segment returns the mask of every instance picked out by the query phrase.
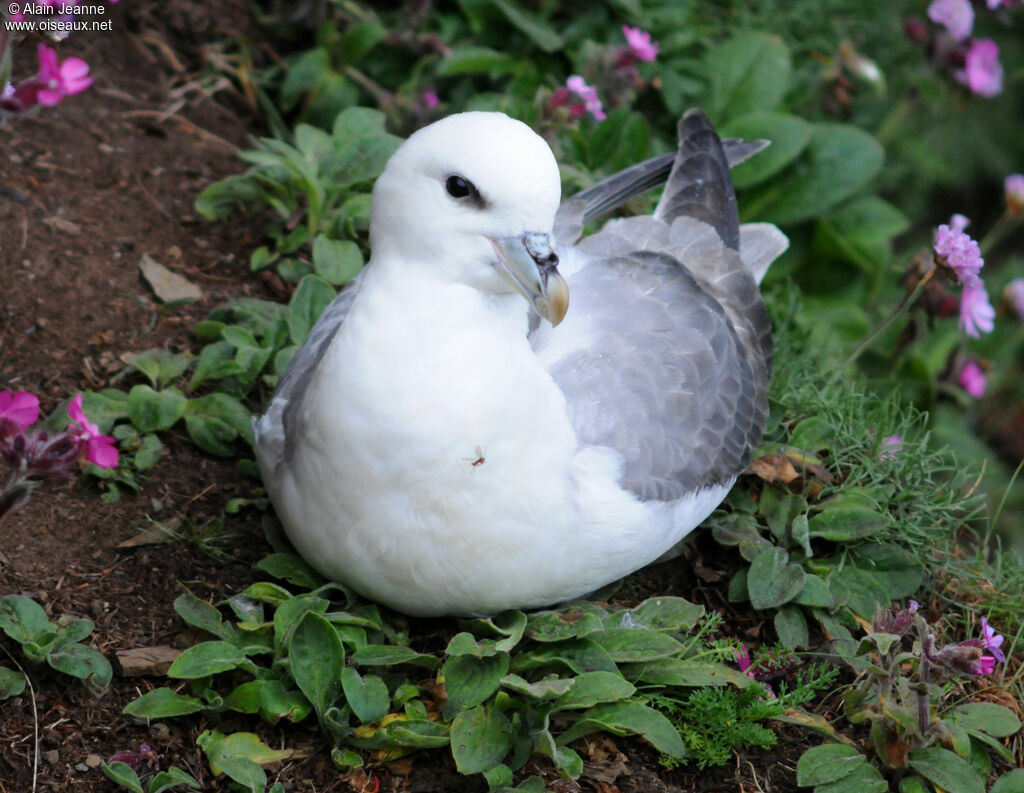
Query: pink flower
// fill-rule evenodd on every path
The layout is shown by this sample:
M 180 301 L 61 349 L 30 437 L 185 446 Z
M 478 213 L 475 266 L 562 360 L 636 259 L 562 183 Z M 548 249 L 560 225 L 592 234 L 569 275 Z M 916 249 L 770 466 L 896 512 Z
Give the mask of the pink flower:
M 985 642 L 986 648 L 997 661 L 1005 663 L 1006 659 L 1001 647 L 1004 641 L 1005 637 L 996 633 L 994 629 L 989 624 L 986 618 L 982 616 L 981 623 L 983 634 L 983 641 Z
M 634 28 L 627 26 L 623 26 L 622 29 L 628 44 L 630 50 L 633 56 L 642 61 L 651 62 L 655 60 L 659 50 L 657 43 L 651 41 L 651 34 L 638 28 Z
M 974 20 L 974 13 L 973 8 L 969 0 L 934 0 L 927 8 L 928 17 L 936 23 L 944 26 L 955 41 L 961 41 L 967 38 L 972 31 Z
M 988 292 L 979 278 L 976 283 L 964 287 L 961 297 L 960 314 L 960 325 L 968 335 L 974 338 L 979 338 L 980 332 L 988 333 L 993 330 L 994 324 L 995 310 L 989 301 Z
M 6 420 L 16 425 L 21 431 L 36 422 L 39 414 L 39 400 L 34 394 L 23 392 L 1 391 L 0 396 L 0 421 Z
M 880 455 L 880 459 L 885 460 L 895 459 L 899 450 L 903 444 L 903 440 L 901 436 L 897 435 L 893 435 L 882 439 L 882 444 L 885 449 Z
M 1017 278 L 1010 282 L 1006 287 L 1004 291 L 1004 296 L 1011 305 L 1022 321 L 1024 318 L 1024 278 Z
M 1016 215 L 1024 215 L 1024 175 L 1020 174 L 1013 174 L 1006 177 L 1004 181 L 1005 199 L 1008 208 L 1010 212 Z
M 117 466 L 118 460 L 118 452 L 114 445 L 116 440 L 110 436 L 100 435 L 97 426 L 88 421 L 84 414 L 82 407 L 83 396 L 79 393 L 72 399 L 67 408 L 70 418 L 80 426 L 74 434 L 80 442 L 87 443 L 86 460 L 102 468 L 112 468 Z
M 961 215 L 953 215 L 949 225 L 944 224 L 939 226 L 935 235 L 934 250 L 936 254 L 955 274 L 960 283 L 969 286 L 980 281 L 979 274 L 984 264 L 978 243 L 963 231 L 969 221 Z
M 986 386 L 986 379 L 984 373 L 975 361 L 968 361 L 961 370 L 959 376 L 959 383 L 967 393 L 976 398 L 981 398 L 984 394 Z
M 40 67 L 38 79 L 42 84 L 37 93 L 37 102 L 44 106 L 51 107 L 57 105 L 64 97 L 79 93 L 87 89 L 94 80 L 88 76 L 89 66 L 82 59 L 74 57 L 66 59 L 63 63 L 58 65 L 57 51 L 40 43 L 37 50 Z
M 429 109 L 436 107 L 440 104 L 440 100 L 437 94 L 432 91 L 426 91 L 421 94 L 421 101 L 424 108 Z
M 586 84 L 584 80 L 581 76 L 575 75 L 568 78 L 565 86 L 583 100 L 586 109 L 596 120 L 600 121 L 606 118 L 601 101 L 598 96 L 596 89 Z
M 998 60 L 999 54 L 998 46 L 990 39 L 973 40 L 965 56 L 965 69 L 957 71 L 954 75 L 958 81 L 967 86 L 972 92 L 985 97 L 992 97 L 998 95 L 1002 89 L 1003 70 Z

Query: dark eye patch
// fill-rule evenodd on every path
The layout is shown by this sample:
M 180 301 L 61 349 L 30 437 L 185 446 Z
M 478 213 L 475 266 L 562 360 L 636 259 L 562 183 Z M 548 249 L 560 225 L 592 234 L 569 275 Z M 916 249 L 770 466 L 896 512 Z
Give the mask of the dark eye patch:
M 486 202 L 481 195 L 473 183 L 461 176 L 454 174 L 447 177 L 445 184 L 445 188 L 448 194 L 453 198 L 461 201 L 465 200 L 477 209 L 481 209 L 486 206 Z

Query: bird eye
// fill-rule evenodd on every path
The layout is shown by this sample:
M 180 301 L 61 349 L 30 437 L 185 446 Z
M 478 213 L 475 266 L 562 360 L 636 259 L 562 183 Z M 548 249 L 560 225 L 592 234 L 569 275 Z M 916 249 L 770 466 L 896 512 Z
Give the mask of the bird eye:
M 459 199 L 469 196 L 474 190 L 473 185 L 461 176 L 454 175 L 448 177 L 445 184 L 448 194 L 454 198 Z

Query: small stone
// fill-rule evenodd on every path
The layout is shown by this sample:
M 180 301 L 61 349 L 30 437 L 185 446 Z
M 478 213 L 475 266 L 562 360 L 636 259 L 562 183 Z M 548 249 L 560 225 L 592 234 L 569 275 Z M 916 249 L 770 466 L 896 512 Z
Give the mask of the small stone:
M 78 763 L 75 767 L 76 770 L 80 772 L 86 772 L 90 770 L 89 766 L 84 763 Z
M 94 753 L 90 753 L 85 760 L 85 765 L 89 768 L 96 768 L 102 765 L 103 761 L 102 757 Z
M 43 753 L 44 760 L 51 765 L 58 763 L 60 758 L 58 750 L 49 750 Z

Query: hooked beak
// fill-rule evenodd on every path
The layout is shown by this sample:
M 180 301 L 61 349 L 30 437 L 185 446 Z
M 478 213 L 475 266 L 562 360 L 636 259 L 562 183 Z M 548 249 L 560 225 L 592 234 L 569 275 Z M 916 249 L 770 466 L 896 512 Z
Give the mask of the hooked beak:
M 518 237 L 490 239 L 498 258 L 498 269 L 541 316 L 547 319 L 553 326 L 559 324 L 567 313 L 569 302 L 569 292 L 567 284 L 557 269 L 558 258 L 554 251 L 549 233 L 531 232 Z

